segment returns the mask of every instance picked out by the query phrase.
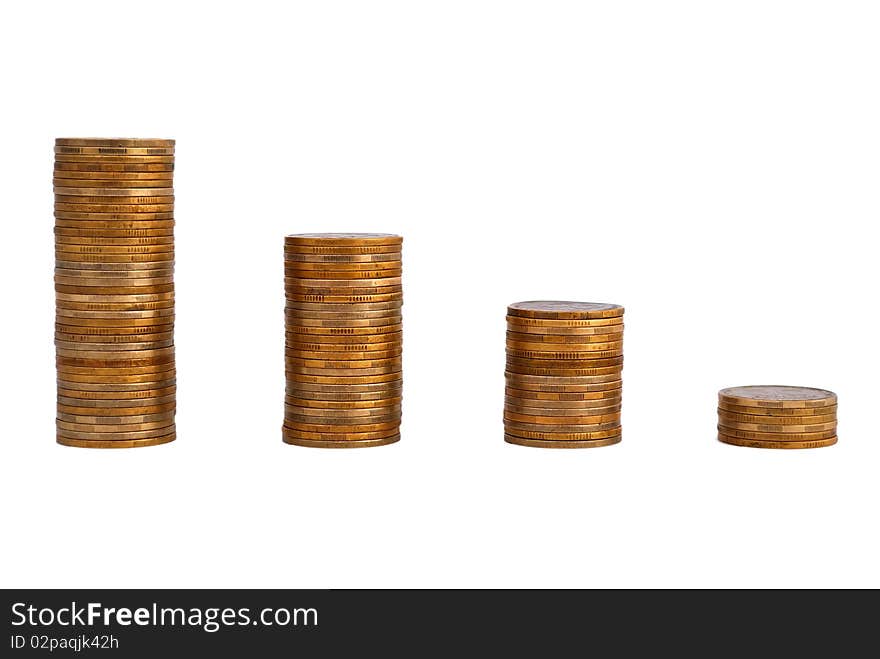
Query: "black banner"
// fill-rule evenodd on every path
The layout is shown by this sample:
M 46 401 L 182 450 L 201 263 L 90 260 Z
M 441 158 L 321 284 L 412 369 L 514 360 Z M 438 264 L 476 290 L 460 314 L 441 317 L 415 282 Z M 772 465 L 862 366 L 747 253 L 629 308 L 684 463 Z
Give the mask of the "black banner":
M 160 590 L 16 590 L 3 592 L 7 635 L 3 656 L 87 654 L 124 657 L 154 656 L 158 653 L 211 652 L 236 653 L 309 652 L 311 656 L 355 651 L 418 655 L 442 651 L 462 653 L 482 649 L 538 652 L 540 656 L 567 651 L 610 651 L 616 655 L 634 653 L 647 643 L 656 651 L 701 651 L 705 657 L 723 651 L 791 653 L 794 649 L 824 650 L 837 657 L 845 647 L 872 647 L 878 600 L 875 593 L 795 591 L 463 591 Z

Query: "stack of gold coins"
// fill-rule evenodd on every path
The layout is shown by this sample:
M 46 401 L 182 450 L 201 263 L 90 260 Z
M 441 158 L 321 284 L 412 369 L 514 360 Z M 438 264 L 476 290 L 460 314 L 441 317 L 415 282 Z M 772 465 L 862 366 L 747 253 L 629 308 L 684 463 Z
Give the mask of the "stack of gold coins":
M 330 234 L 292 234 L 285 238 L 286 344 L 286 389 L 283 440 L 290 444 L 318 447 L 363 447 L 384 445 L 399 441 L 402 392 L 402 288 L 401 236 L 386 234 Z
M 765 385 L 736 387 L 723 389 L 718 393 L 718 440 L 733 445 L 761 448 L 796 449 L 825 447 L 837 443 L 837 397 L 833 392 L 821 389 L 791 386 Z
M 165 443 L 175 439 L 174 285 L 173 193 L 174 139 L 78 139 L 56 139 L 54 172 L 55 212 L 55 252 L 57 403 L 57 442 L 69 446 L 100 448 L 140 447 Z
M 508 307 L 506 381 L 504 415 L 505 441 L 520 445 L 553 448 L 580 448 L 606 446 L 621 441 L 622 364 L 623 360 L 623 307 L 613 304 L 553 301 L 532 301 L 512 304 Z

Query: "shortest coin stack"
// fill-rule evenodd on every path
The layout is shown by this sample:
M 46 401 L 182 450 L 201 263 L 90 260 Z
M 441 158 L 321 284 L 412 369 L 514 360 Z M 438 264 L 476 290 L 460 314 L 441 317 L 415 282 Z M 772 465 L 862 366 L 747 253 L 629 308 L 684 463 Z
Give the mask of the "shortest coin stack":
M 837 442 L 837 397 L 832 391 L 803 387 L 767 385 L 737 387 L 722 389 L 719 393 L 718 422 L 718 439 L 725 443 L 748 447 L 790 449 L 815 448 L 833 445 Z
M 605 446 L 621 441 L 622 364 L 623 360 L 623 307 L 614 304 L 548 301 L 512 303 L 508 308 L 506 345 L 507 350 L 504 416 L 505 440 L 510 443 L 528 446 L 554 448 L 581 448 Z
M 380 446 L 398 441 L 402 398 L 402 331 L 401 236 L 387 234 L 298 234 L 285 237 L 286 347 L 286 390 L 283 440 L 289 444 L 329 448 Z

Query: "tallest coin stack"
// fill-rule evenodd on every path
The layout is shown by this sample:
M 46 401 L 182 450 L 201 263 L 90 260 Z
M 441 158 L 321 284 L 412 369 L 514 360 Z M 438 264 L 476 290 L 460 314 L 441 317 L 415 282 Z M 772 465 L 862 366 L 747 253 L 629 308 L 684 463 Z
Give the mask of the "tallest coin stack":
M 55 339 L 58 390 L 56 436 L 61 445 L 98 448 L 122 448 L 161 444 L 175 440 L 174 284 L 173 191 L 174 139 L 83 139 L 56 139 L 54 172 L 55 212 L 55 279 L 56 301 Z

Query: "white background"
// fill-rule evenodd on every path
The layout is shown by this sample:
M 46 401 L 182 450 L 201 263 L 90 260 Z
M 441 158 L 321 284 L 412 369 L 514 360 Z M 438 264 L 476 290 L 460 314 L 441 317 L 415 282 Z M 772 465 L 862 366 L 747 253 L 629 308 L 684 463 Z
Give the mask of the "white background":
M 7 3 L 0 18 L 2 89 L 3 338 L 0 585 L 10 587 L 391 587 L 880 586 L 877 267 L 880 158 L 880 9 L 873 2 L 513 2 L 143 2 Z M 57 136 L 176 137 L 178 441 L 168 446 L 128 451 L 76 450 L 54 444 L 52 143 Z M 405 381 L 403 440 L 395 446 L 347 452 L 296 448 L 281 443 L 283 386 L 282 235 L 308 231 L 391 231 L 404 235 Z M 504 444 L 502 426 L 505 304 L 535 298 L 609 301 L 627 306 L 624 442 L 614 448 L 553 452 Z M 730 447 L 715 440 L 716 391 L 725 386 L 767 383 L 816 386 L 835 390 L 840 398 L 840 443 L 833 448 L 787 453 Z

